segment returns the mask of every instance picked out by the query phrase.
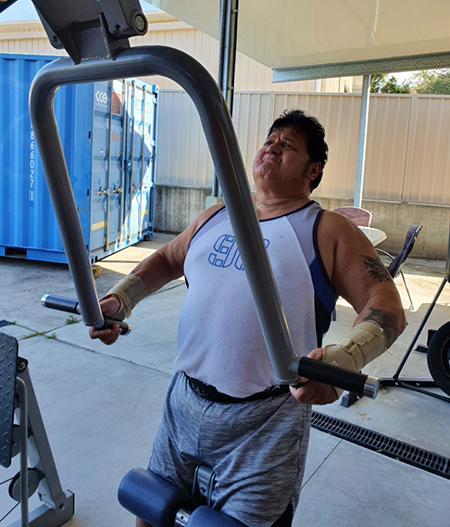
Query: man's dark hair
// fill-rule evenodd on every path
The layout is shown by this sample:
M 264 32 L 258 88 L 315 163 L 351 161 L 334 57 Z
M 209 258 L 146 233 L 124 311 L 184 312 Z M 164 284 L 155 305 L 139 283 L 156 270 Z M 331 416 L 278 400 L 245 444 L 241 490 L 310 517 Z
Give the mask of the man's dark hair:
M 275 130 L 280 128 L 291 127 L 305 136 L 307 150 L 312 162 L 320 162 L 322 166 L 320 173 L 310 184 L 311 192 L 319 185 L 323 175 L 323 170 L 328 158 L 328 146 L 325 140 L 325 129 L 316 118 L 308 115 L 301 110 L 296 109 L 294 110 L 285 110 L 273 123 L 269 130 L 268 137 Z

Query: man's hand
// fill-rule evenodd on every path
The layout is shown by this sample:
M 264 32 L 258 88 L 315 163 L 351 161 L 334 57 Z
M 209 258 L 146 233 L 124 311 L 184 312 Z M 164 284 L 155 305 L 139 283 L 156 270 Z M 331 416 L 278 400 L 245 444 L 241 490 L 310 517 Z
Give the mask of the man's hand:
M 337 400 L 337 393 L 333 387 L 325 384 L 302 377 L 299 377 L 298 382 L 304 384 L 297 388 L 291 386 L 290 389 L 292 396 L 300 403 L 307 404 L 324 405 L 329 404 Z M 322 347 L 311 351 L 308 355 L 308 357 L 319 361 L 322 359 L 323 351 Z
M 119 325 L 115 324 L 109 329 L 98 330 L 93 327 L 89 327 L 89 334 L 91 339 L 100 339 L 104 344 L 109 345 L 115 343 L 119 336 L 121 332 Z M 120 307 L 120 302 L 118 298 L 114 295 L 100 301 L 100 307 L 103 314 L 108 317 L 113 316 L 117 312 Z

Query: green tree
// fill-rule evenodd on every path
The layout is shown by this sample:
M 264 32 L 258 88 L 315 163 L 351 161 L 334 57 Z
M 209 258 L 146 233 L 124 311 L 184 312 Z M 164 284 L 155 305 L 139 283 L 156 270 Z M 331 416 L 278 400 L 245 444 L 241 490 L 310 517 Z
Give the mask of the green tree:
M 411 79 L 411 86 L 418 94 L 450 94 L 450 69 L 440 69 L 438 70 L 428 70 L 419 72 L 413 75 Z
M 410 87 L 409 80 L 404 81 L 402 84 L 399 84 L 395 76 L 386 74 L 371 74 L 371 80 L 370 89 L 371 93 L 410 93 Z

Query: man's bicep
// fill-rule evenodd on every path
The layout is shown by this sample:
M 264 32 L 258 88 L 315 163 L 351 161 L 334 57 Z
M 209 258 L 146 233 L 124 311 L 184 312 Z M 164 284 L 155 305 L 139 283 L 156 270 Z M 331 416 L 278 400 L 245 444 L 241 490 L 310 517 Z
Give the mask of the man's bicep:
M 339 231 L 334 233 L 336 241 L 334 256 L 332 281 L 337 293 L 351 303 L 355 309 L 359 313 L 367 298 L 381 284 L 391 283 L 392 279 L 388 271 L 381 261 L 374 247 L 364 234 L 355 226 L 345 222 L 340 227 Z

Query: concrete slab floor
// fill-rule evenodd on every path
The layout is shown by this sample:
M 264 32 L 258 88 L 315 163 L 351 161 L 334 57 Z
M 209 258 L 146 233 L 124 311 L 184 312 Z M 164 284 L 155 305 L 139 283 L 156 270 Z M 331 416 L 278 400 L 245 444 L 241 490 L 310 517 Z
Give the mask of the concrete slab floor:
M 75 492 L 76 516 L 65 525 L 69 527 L 123 527 L 134 524 L 131 517 L 116 501 L 117 487 L 123 475 L 134 466 L 146 466 L 174 359 L 177 323 L 186 288 L 182 282 L 173 282 L 163 291 L 148 298 L 139 305 L 131 319 L 132 333 L 110 348 L 90 340 L 79 317 L 41 308 L 39 301 L 44 292 L 74 297 L 74 289 L 66 266 L 2 258 L 0 262 L 2 281 L 0 319 L 15 323 L 0 329 L 19 338 L 20 355 L 30 360 L 30 371 L 63 487 Z M 346 526 L 411 525 L 416 526 L 447 525 L 450 510 L 448 501 L 449 481 L 326 434 L 313 430 L 302 494 L 294 525 Z M 449 457 L 450 404 L 399 388 L 382 389 L 376 401 L 362 400 L 347 410 L 336 403 L 316 410 L 357 424 Z M 365 372 L 380 376 L 390 376 L 395 371 L 444 275 L 445 263 L 410 260 L 406 267 L 407 280 L 412 292 L 415 308 L 408 316 L 409 324 L 405 332 L 391 349 L 367 368 Z M 96 268 L 96 286 L 101 297 L 120 276 L 127 273 L 144 257 L 171 237 L 157 235 L 155 240 L 138 244 L 99 262 Z M 419 342 L 425 343 L 427 328 L 435 329 L 450 319 L 450 292 L 445 288 Z M 340 299 L 336 319 L 326 339 L 334 340 L 347 331 L 354 319 L 353 310 Z M 429 377 L 424 355 L 413 351 L 405 369 L 406 376 Z M 0 492 L 0 516 L 6 511 L 10 501 L 4 486 Z M 4 480 L 18 471 L 16 457 L 12 467 L 4 470 Z M 399 289 L 408 306 L 402 283 L 398 279 Z

